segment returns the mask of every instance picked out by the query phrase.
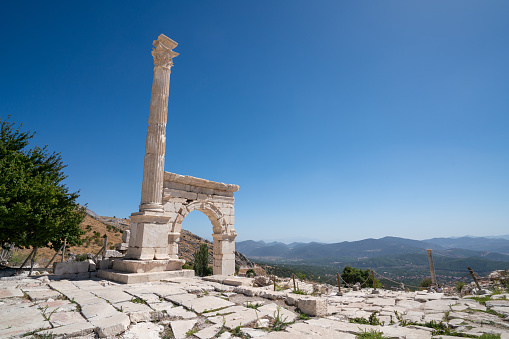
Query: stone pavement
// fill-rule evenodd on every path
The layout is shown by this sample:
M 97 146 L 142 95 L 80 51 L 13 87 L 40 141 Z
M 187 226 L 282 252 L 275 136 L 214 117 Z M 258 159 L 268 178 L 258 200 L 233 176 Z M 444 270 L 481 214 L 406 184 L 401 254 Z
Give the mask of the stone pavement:
M 484 306 L 471 299 L 437 293 L 381 291 L 377 294 L 371 294 L 371 290 L 350 291 L 339 297 L 332 293 L 316 297 L 291 293 L 291 289 L 274 292 L 272 287 L 251 287 L 252 280 L 247 278 L 208 277 L 207 280 L 199 278 L 177 278 L 164 281 L 127 285 L 119 284 L 100 279 L 80 280 L 49 280 L 48 276 L 32 277 L 0 277 L 0 338 L 30 336 L 95 338 L 99 337 L 120 338 L 229 338 L 241 331 L 245 337 L 270 338 L 353 338 L 362 331 L 378 331 L 391 338 L 439 338 L 432 335 L 432 329 L 423 325 L 428 321 L 442 322 L 455 331 L 478 336 L 484 333 L 500 334 L 502 338 L 509 338 L 509 295 L 495 295 Z M 312 290 L 312 286 L 299 282 L 301 290 Z M 303 316 L 296 308 L 304 310 L 317 316 Z M 378 319 L 379 325 L 362 324 L 371 317 L 372 323 Z M 280 327 L 281 331 L 272 331 Z

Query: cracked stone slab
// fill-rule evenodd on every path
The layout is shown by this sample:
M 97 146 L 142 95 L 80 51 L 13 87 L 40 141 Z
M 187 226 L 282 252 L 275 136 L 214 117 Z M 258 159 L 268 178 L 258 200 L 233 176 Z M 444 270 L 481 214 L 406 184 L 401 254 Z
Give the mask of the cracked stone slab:
M 61 296 L 62 296 L 60 292 L 53 290 L 48 289 L 44 290 L 40 290 L 26 291 L 25 292 L 29 297 L 32 301 L 39 300 L 56 299 Z
M 119 334 L 125 331 L 129 327 L 130 323 L 129 317 L 125 314 L 121 313 L 108 317 L 94 317 L 89 320 L 96 328 L 97 334 L 102 338 L 107 337 L 111 337 Z
M 24 295 L 24 294 L 20 289 L 14 288 L 8 288 L 4 289 L 0 289 L 0 299 L 4 298 L 17 297 L 23 297 Z
M 131 322 L 135 323 L 140 322 L 147 321 L 151 321 L 157 314 L 157 312 L 152 310 L 149 306 L 141 303 L 134 303 L 129 301 L 126 301 L 114 304 L 113 305 L 114 307 L 129 315 Z
M 37 332 L 37 334 L 42 335 L 48 335 L 48 336 L 52 335 L 58 337 L 62 336 L 65 337 L 70 337 L 85 336 L 94 332 L 95 326 L 89 322 L 79 323 L 71 324 L 55 328 Z
M 195 336 L 201 339 L 208 339 L 213 338 L 215 337 L 222 327 L 222 325 L 216 324 L 205 328 L 194 334 L 194 336 Z
M 89 320 L 96 317 L 109 317 L 115 315 L 119 313 L 114 307 L 104 301 L 101 303 L 95 304 L 91 304 L 83 305 L 81 308 L 81 313 Z
M 231 302 L 217 297 L 211 296 L 203 296 L 205 297 L 182 300 L 181 304 L 187 308 L 192 310 L 198 313 L 202 313 L 208 311 L 216 310 L 236 305 Z
M 164 326 L 148 322 L 143 323 L 133 324 L 122 336 L 123 339 L 136 339 L 140 338 L 149 339 L 159 339 L 161 336 L 161 334 L 164 330 Z
M 173 333 L 176 339 L 182 339 L 187 337 L 186 333 L 193 328 L 197 321 L 198 320 L 177 320 L 175 321 L 170 321 L 170 325 Z
M 183 307 L 181 306 L 177 306 L 179 307 L 173 307 L 165 310 L 169 317 L 180 317 L 184 319 L 190 319 L 198 317 L 195 313 L 187 310 Z
M 245 309 L 244 311 L 232 313 L 227 315 L 221 316 L 211 317 L 207 319 L 216 324 L 223 324 L 223 320 L 226 327 L 230 328 L 234 328 L 238 326 L 244 326 L 254 322 L 259 319 L 259 314 L 253 309 Z
M 113 304 L 122 302 L 129 301 L 134 298 L 133 297 L 133 296 L 122 291 L 120 291 L 115 289 L 107 288 L 103 288 L 105 289 L 97 290 L 93 291 L 92 293 L 101 298 L 108 301 Z
M 86 323 L 87 321 L 79 312 L 75 312 L 74 311 L 70 312 L 58 312 L 51 314 L 51 316 L 47 313 L 48 317 L 49 315 L 49 320 L 53 327 L 57 327 L 62 326 L 73 324 Z
M 278 310 L 279 310 L 279 314 L 280 320 L 284 321 L 285 322 L 290 322 L 294 321 L 297 317 L 297 314 L 291 311 L 277 305 L 277 304 L 272 303 L 260 307 L 257 309 L 260 317 L 267 316 L 271 318 L 275 318 L 277 315 Z

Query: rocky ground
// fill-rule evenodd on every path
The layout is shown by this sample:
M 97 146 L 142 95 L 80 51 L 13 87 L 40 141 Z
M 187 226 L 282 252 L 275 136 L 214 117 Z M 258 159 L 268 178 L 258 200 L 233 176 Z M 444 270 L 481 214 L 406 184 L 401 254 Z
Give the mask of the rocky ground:
M 94 278 L 86 280 L 59 280 L 57 276 L 30 276 L 0 277 L 0 337 L 70 337 L 93 338 L 99 337 L 124 338 L 229 338 L 234 336 L 268 338 L 354 338 L 364 332 L 379 332 L 388 338 L 447 338 L 451 335 L 478 337 L 486 333 L 499 335 L 503 338 L 509 338 L 509 294 L 499 294 L 475 300 L 470 296 L 463 297 L 438 293 L 394 291 L 380 291 L 374 295 L 371 289 L 345 290 L 341 296 L 330 286 L 319 286 L 297 281 L 299 294 L 294 293 L 292 281 L 279 280 L 277 286 L 253 287 L 254 279 L 234 277 L 180 278 L 144 284 L 124 285 Z M 325 292 L 319 296 L 309 296 L 313 292 Z

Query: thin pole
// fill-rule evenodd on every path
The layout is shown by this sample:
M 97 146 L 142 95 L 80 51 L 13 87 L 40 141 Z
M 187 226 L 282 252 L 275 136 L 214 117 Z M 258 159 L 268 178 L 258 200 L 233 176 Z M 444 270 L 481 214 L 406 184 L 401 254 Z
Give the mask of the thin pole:
M 435 271 L 434 265 L 432 257 L 432 249 L 427 249 L 428 256 L 430 268 L 430 272 L 432 281 L 432 285 L 436 286 L 437 284 L 436 280 Z
M 372 269 L 371 274 L 372 274 L 373 286 L 374 290 L 376 290 L 376 286 L 374 274 L 374 272 Z
M 340 281 L 339 273 L 337 273 L 337 280 L 338 288 L 339 292 L 341 292 L 341 288 Z
M 25 260 L 21 265 L 19 268 L 20 269 L 22 269 L 24 266 L 28 261 L 31 257 L 35 250 L 35 248 L 34 248 L 27 258 Z
M 35 258 L 37 251 L 38 247 L 35 247 L 34 249 L 34 253 L 31 259 L 31 265 L 30 269 L 29 276 L 32 275 L 33 271 L 34 264 L 35 260 Z
M 45 267 L 46 268 L 48 268 L 51 263 L 56 257 L 59 253 L 64 247 L 64 245 L 62 245 L 52 258 Z
M 62 253 L 62 262 L 66 261 L 65 260 L 65 256 L 66 242 L 66 238 L 64 238 L 64 241 Z
M 296 291 L 296 287 L 295 276 L 292 272 L 293 283 L 294 287 L 294 291 Z

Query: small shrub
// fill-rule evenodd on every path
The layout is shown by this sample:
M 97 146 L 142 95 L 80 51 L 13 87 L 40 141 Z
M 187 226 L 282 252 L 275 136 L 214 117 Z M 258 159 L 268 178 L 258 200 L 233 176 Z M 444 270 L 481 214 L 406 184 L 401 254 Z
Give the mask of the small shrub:
M 457 282 L 455 285 L 455 290 L 459 293 L 460 293 L 462 289 L 466 284 L 462 282 Z
M 250 269 L 246 271 L 246 276 L 250 277 L 248 276 L 252 275 L 253 277 L 256 276 L 256 274 L 254 270 L 252 269 Z
M 427 278 L 422 279 L 419 284 L 419 287 L 425 288 L 429 288 L 431 286 L 432 282 L 431 278 L 427 277 Z
M 382 334 L 384 333 L 373 329 L 369 330 L 370 331 L 365 330 L 362 332 L 356 335 L 356 338 L 363 339 L 390 339 L 390 337 L 387 337 Z

